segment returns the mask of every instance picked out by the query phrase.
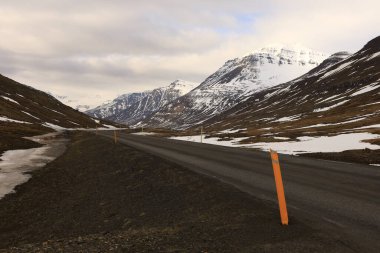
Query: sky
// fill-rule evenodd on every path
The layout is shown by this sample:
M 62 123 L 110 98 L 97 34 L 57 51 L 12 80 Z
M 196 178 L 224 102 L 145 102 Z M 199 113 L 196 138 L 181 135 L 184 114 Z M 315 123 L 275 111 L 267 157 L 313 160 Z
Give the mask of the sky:
M 380 1 L 376 0 L 296 1 L 264 0 L 175 0 L 80 0 L 0 0 L 0 73 L 17 81 L 54 94 L 83 99 L 83 103 L 94 105 L 126 93 L 151 89 L 167 85 L 177 79 L 200 83 L 230 59 L 243 56 L 252 51 L 273 43 L 298 44 L 329 54 L 339 51 L 357 52 L 368 41 L 379 35 L 380 19 L 379 15 Z

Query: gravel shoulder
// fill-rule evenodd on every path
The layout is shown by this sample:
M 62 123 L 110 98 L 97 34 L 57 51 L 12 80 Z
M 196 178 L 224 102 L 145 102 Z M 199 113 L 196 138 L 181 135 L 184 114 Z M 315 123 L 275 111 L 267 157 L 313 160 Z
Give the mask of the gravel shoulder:
M 71 132 L 71 141 L 63 155 L 41 169 L 32 172 L 32 177 L 28 182 L 17 187 L 16 193 L 5 196 L 0 202 L 0 252 L 353 252 L 348 246 L 336 236 L 312 228 L 291 217 L 290 226 L 280 226 L 277 205 L 260 200 L 216 180 L 194 173 L 161 158 L 142 152 L 121 144 L 114 144 L 111 139 L 84 132 Z

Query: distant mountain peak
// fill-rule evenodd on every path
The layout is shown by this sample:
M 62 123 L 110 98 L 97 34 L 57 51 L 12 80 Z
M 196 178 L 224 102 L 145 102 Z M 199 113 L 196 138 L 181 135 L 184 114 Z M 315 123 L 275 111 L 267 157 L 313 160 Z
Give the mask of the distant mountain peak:
M 121 95 L 109 103 L 104 104 L 86 112 L 88 114 L 95 117 L 108 119 L 123 123 L 136 124 L 161 108 L 161 107 L 187 93 L 199 84 L 178 79 L 177 79 L 168 85 L 151 90 L 140 92 L 129 93 Z
M 245 54 L 243 57 L 254 54 L 260 53 L 279 54 L 289 52 L 295 52 L 303 54 L 311 53 L 326 54 L 306 46 L 299 43 L 292 43 L 294 44 L 286 43 L 272 43 L 259 48 L 257 48 Z
M 308 48 L 303 45 L 299 44 L 288 44 L 276 43 L 272 43 L 260 48 L 259 50 L 254 50 L 251 54 L 253 53 L 264 52 L 275 54 L 276 53 L 280 53 L 284 51 L 304 52 L 313 51 L 312 49 Z
M 174 89 L 179 90 L 183 95 L 187 93 L 197 86 L 199 84 L 197 83 L 181 80 L 182 79 L 177 79 L 171 83 L 168 87 Z
M 251 52 L 251 53 L 240 58 L 236 58 L 228 61 L 219 69 L 205 80 L 201 85 L 202 86 L 212 83 L 226 84 L 227 82 L 236 86 L 242 86 L 241 89 L 246 91 L 253 90 L 258 90 L 289 81 L 307 72 L 321 63 L 329 56 L 327 54 L 315 51 L 299 45 L 295 45 L 291 46 L 282 44 L 273 44 Z M 283 66 L 285 68 L 277 68 Z
M 267 46 L 260 48 L 262 49 L 255 50 L 245 56 L 246 57 L 255 56 L 263 58 L 267 57 L 269 59 L 273 59 L 275 62 L 278 57 L 278 64 L 293 64 L 297 63 L 303 65 L 310 64 L 315 66 L 319 64 L 329 56 L 324 53 L 308 48 L 300 44 L 282 44 L 278 43 L 276 44 L 271 44 Z

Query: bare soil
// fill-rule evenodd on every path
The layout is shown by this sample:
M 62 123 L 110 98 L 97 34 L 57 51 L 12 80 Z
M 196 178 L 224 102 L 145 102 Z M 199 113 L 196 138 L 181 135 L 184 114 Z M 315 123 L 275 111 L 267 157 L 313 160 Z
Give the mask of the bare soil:
M 16 188 L 16 193 L 5 196 L 0 202 L 0 252 L 352 252 L 349 248 L 335 236 L 312 228 L 290 216 L 290 226 L 280 226 L 278 209 L 275 204 L 259 200 L 230 186 L 213 179 L 196 174 L 170 162 L 121 144 L 116 144 L 110 139 L 83 132 L 70 133 L 71 142 L 64 154 L 40 170 L 34 171 L 31 179 L 26 183 Z
M 315 153 L 301 154 L 301 156 L 311 157 L 316 158 L 322 159 L 339 161 L 356 163 L 371 164 L 380 164 L 380 150 L 363 149 L 361 150 L 351 150 L 340 152 L 319 153 Z

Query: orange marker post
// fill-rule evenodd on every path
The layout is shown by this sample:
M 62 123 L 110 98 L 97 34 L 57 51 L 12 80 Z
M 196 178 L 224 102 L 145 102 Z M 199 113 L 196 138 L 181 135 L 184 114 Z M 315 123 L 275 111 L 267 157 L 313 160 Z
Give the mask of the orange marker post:
M 117 142 L 117 137 L 116 130 L 114 130 L 114 139 L 115 145 Z
M 279 160 L 277 152 L 270 150 L 270 151 L 272 162 L 274 173 L 276 187 L 277 193 L 280 212 L 282 225 L 288 225 L 288 216 L 285 197 L 284 189 L 283 184 L 280 167 Z

